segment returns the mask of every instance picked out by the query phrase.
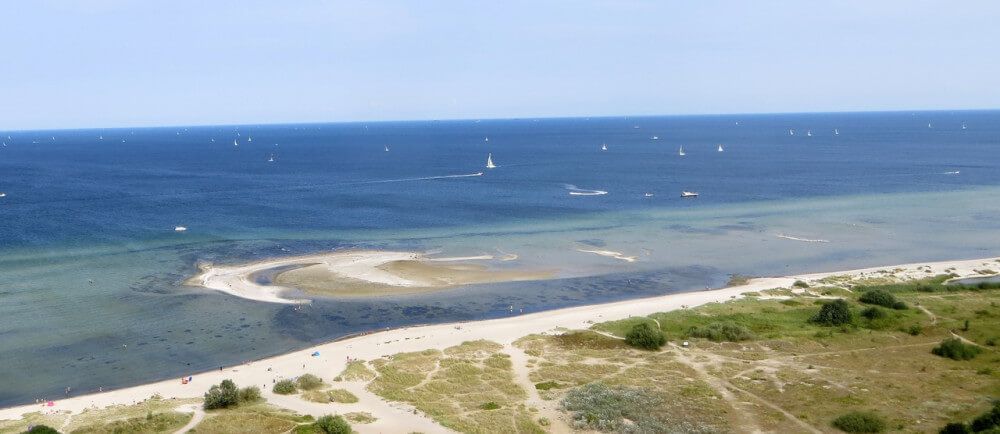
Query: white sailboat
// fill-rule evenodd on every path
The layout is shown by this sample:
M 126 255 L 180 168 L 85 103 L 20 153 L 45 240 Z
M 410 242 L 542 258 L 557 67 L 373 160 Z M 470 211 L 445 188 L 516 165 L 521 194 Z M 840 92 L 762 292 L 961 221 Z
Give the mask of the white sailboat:
M 269 157 L 268 162 L 273 162 L 275 161 L 274 156 L 272 153 Z
M 794 133 L 794 129 L 789 129 L 788 132 L 790 136 L 794 136 L 795 132 Z
M 717 150 L 717 152 L 724 152 L 724 149 L 722 144 L 719 144 Z
M 386 144 L 384 147 L 384 152 L 389 152 L 389 148 Z
M 484 140 L 484 142 L 487 142 L 488 144 L 489 140 L 488 136 L 487 135 Z
M 685 156 L 686 154 L 683 148 L 683 146 L 680 146 L 678 153 L 679 156 Z
M 807 137 L 811 137 L 812 135 L 811 130 L 807 130 Z
M 961 126 L 962 131 L 967 129 L 967 126 L 965 122 L 963 122 Z
M 932 128 L 933 128 L 931 123 L 928 123 L 927 126 L 927 128 L 931 129 Z
M 834 134 L 837 136 L 839 136 L 839 129 L 836 129 L 835 127 Z
M 103 140 L 103 135 L 101 135 L 100 137 L 99 135 L 99 140 Z
M 601 149 L 603 151 L 607 151 L 607 149 L 608 149 L 606 144 L 602 144 Z
M 233 142 L 234 147 L 238 147 L 239 145 L 237 140 L 235 138 Z
M 486 166 L 487 169 L 493 169 L 497 167 L 494 163 L 492 159 L 492 155 L 490 152 L 488 155 Z
M 648 193 L 644 193 L 644 197 L 649 198 L 649 197 L 653 197 L 654 195 L 653 193 L 647 192 Z
M 252 142 L 252 138 L 253 137 L 249 136 L 248 135 L 247 142 Z

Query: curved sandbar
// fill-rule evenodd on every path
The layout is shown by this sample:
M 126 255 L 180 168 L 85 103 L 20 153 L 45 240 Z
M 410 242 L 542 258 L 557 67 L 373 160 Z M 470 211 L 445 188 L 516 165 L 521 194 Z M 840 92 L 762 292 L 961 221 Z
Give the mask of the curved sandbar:
M 259 301 L 278 303 L 304 303 L 309 301 L 282 297 L 287 290 L 296 289 L 312 294 L 347 297 L 361 297 L 409 294 L 444 289 L 458 285 L 546 279 L 556 275 L 551 271 L 497 270 L 473 261 L 487 261 L 495 259 L 490 255 L 453 258 L 431 258 L 416 252 L 376 251 L 341 251 L 328 253 L 273 259 L 238 265 L 203 265 L 199 274 L 187 280 L 184 284 L 218 290 L 236 296 Z M 254 276 L 276 268 L 288 268 L 274 275 L 272 286 L 256 282 Z

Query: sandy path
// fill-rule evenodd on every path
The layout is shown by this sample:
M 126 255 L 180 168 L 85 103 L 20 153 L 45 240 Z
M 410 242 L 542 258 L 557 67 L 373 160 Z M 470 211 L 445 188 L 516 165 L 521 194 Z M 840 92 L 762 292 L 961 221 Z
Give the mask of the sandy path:
M 174 434 L 185 434 L 199 424 L 205 418 L 205 413 L 200 405 L 194 404 L 179 407 L 175 410 L 181 412 L 193 412 L 193 418 L 183 427 L 174 432 Z
M 166 398 L 200 398 L 211 385 L 228 378 L 240 385 L 264 385 L 268 389 L 274 378 L 291 378 L 306 373 L 312 373 L 328 381 L 344 369 L 347 357 L 370 360 L 397 353 L 447 348 L 468 340 L 486 339 L 506 346 L 528 334 L 546 332 L 561 328 L 585 329 L 598 322 L 641 316 L 740 297 L 742 293 L 777 288 L 790 288 L 796 280 L 812 281 L 833 275 L 849 275 L 855 277 L 880 276 L 879 270 L 903 268 L 896 276 L 928 277 L 952 268 L 960 276 L 978 276 L 974 270 L 988 264 L 997 264 L 991 260 L 978 259 L 974 260 L 925 263 L 786 277 L 753 279 L 746 285 L 715 290 L 682 293 L 596 305 L 575 307 L 496 319 L 458 324 L 441 324 L 384 331 L 308 348 L 248 364 L 194 374 L 194 383 L 182 384 L 178 378 L 116 390 L 58 400 L 55 407 L 43 408 L 34 404 L 0 409 L 0 419 L 18 419 L 22 414 L 42 410 L 66 411 L 77 413 L 92 405 L 101 408 L 113 405 L 128 405 L 158 394 Z M 377 413 L 367 407 L 377 408 L 380 400 L 373 398 L 352 411 L 371 411 L 386 426 L 412 426 L 417 419 L 412 414 L 381 408 Z M 281 399 L 280 404 L 311 411 L 314 407 Z M 930 267 L 931 273 L 916 269 L 917 266 Z M 322 352 L 320 357 L 310 357 L 314 351 Z M 384 404 L 395 409 L 397 404 Z
M 537 390 L 529 377 L 530 369 L 526 366 L 530 357 L 522 350 L 513 345 L 506 345 L 502 351 L 511 357 L 512 366 L 515 381 L 527 392 L 528 397 L 525 404 L 529 407 L 533 407 L 539 410 L 539 416 L 547 418 L 550 422 L 548 432 L 555 434 L 561 434 L 573 432 L 562 417 L 563 415 L 558 409 L 558 401 L 547 401 L 541 398 Z

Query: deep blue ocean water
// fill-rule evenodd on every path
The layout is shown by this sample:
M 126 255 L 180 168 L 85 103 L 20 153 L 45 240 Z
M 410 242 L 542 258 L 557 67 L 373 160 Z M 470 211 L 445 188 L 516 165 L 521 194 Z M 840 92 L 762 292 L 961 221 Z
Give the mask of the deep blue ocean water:
M 1000 226 L 995 219 L 1000 187 L 1000 111 L 641 117 L 190 127 L 1 132 L 0 158 L 0 248 L 0 405 L 59 395 L 67 385 L 81 392 L 167 378 L 291 350 L 359 331 L 404 325 L 506 316 L 512 304 L 532 311 L 719 286 L 729 273 L 774 274 L 910 261 L 992 256 L 1000 253 Z M 439 249 L 462 254 L 498 248 L 517 249 L 523 265 L 554 264 L 569 270 L 556 280 L 473 286 L 426 295 L 369 300 L 319 300 L 306 309 L 257 303 L 180 285 L 200 260 L 230 262 L 348 247 Z M 572 242 L 647 252 L 635 267 L 575 253 Z M 770 237 L 778 232 L 831 240 L 828 244 L 796 243 Z M 569 196 L 568 186 L 609 192 L 601 196 Z M 679 199 L 682 189 L 701 192 L 696 200 Z M 484 169 L 487 154 L 492 153 L 498 169 Z

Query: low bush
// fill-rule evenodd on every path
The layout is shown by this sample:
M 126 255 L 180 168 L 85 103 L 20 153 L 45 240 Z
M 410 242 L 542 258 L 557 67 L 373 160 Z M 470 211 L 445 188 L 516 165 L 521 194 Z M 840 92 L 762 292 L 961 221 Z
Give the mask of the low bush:
M 222 381 L 220 384 L 211 386 L 210 390 L 204 395 L 203 408 L 207 410 L 232 407 L 242 403 L 251 402 L 261 399 L 260 389 L 256 387 L 237 388 L 233 381 L 228 379 Z
M 991 410 L 974 419 L 969 426 L 973 432 L 981 432 L 1000 429 L 1000 401 L 995 401 Z
M 923 329 L 920 325 L 914 324 L 909 327 L 906 331 L 909 334 L 913 336 L 917 336 L 923 333 Z
M 554 381 L 547 381 L 534 384 L 537 390 L 548 390 L 558 388 L 562 386 L 559 383 Z
M 831 326 L 847 324 L 853 322 L 853 315 L 847 302 L 842 299 L 838 299 L 831 302 L 827 302 L 823 304 L 820 311 L 809 320 L 817 324 Z
M 598 383 L 591 383 L 569 391 L 561 403 L 563 409 L 570 413 L 573 427 L 577 429 L 620 432 L 669 432 L 667 426 L 657 419 L 658 408 L 663 402 L 661 397 L 650 391 L 641 388 L 625 386 L 609 386 Z
M 325 434 L 351 434 L 352 430 L 350 425 L 343 417 L 339 416 L 326 415 L 321 417 L 315 422 L 315 426 L 321 429 Z
M 892 294 L 887 291 L 879 289 L 873 289 L 866 291 L 860 296 L 859 301 L 866 304 L 871 304 L 899 310 L 903 310 L 907 309 L 906 304 L 896 299 Z
M 289 379 L 285 379 L 279 381 L 274 385 L 272 390 L 274 393 L 284 395 L 293 394 L 297 392 L 297 388 L 296 383 Z
M 714 322 L 702 327 L 692 327 L 689 331 L 689 336 L 708 339 L 715 342 L 721 342 L 725 341 L 732 342 L 736 342 L 754 339 L 753 333 L 745 327 L 732 322 Z
M 629 345 L 637 348 L 649 350 L 657 350 L 666 343 L 666 339 L 664 335 L 660 330 L 654 329 L 647 323 L 640 323 L 633 326 L 631 330 L 626 335 L 625 342 Z
M 479 408 L 483 410 L 495 410 L 501 408 L 501 406 L 495 402 L 491 401 L 485 403 L 481 405 L 480 406 Z
M 793 284 L 794 287 L 803 288 L 808 288 L 809 286 L 809 284 L 801 280 L 796 280 Z
M 885 311 L 875 306 L 871 306 L 861 311 L 861 316 L 870 320 L 873 320 L 885 318 L 887 315 Z
M 886 428 L 885 420 L 876 414 L 869 412 L 859 412 L 855 411 L 843 415 L 833 420 L 831 425 L 843 431 L 850 433 L 876 433 L 883 432 Z
M 939 434 L 971 434 L 972 432 L 968 426 L 963 423 L 949 423 L 939 431 Z
M 977 356 L 982 351 L 976 345 L 966 344 L 957 338 L 947 338 L 940 345 L 932 349 L 932 353 L 939 356 L 950 358 L 954 360 L 969 360 Z
M 297 378 L 296 382 L 299 389 L 306 390 L 311 390 L 319 388 L 324 385 L 323 381 L 318 377 L 312 374 L 303 374 Z
M 26 432 L 29 434 L 60 434 L 56 429 L 49 427 L 45 425 L 36 425 L 32 427 Z

